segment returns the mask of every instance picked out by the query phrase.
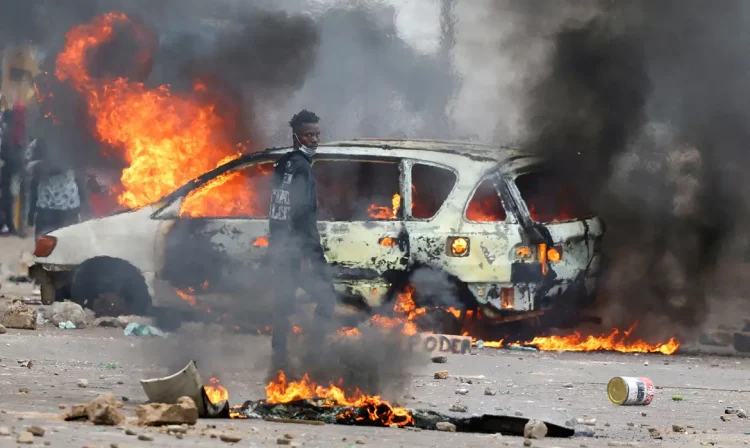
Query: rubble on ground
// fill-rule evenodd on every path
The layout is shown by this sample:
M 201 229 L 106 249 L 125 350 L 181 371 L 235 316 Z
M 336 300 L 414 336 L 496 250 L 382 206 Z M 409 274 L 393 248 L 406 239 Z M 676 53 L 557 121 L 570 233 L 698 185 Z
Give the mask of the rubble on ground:
M 39 307 L 43 319 L 49 320 L 54 325 L 59 327 L 62 324 L 72 323 L 77 328 L 85 328 L 89 322 L 93 320 L 93 313 L 85 309 L 80 305 L 74 302 L 67 301 L 63 302 L 56 302 L 51 305 Z
M 447 379 L 449 376 L 449 372 L 446 370 L 442 370 L 435 373 L 434 376 L 435 379 Z
M 113 426 L 121 424 L 125 421 L 125 417 L 120 411 L 123 405 L 112 393 L 103 393 L 86 404 L 79 404 L 73 405 L 72 410 L 64 415 L 65 421 L 88 420 L 97 425 L 104 425 Z
M 23 329 L 36 330 L 37 326 L 37 311 L 29 306 L 17 300 L 7 307 L 0 321 L 0 325 L 2 325 L 6 328 L 15 329 Z
M 183 424 L 194 425 L 197 421 L 199 416 L 198 409 L 192 398 L 188 397 L 182 397 L 178 399 L 176 404 L 152 403 L 140 406 L 136 410 L 139 425 L 148 426 L 177 425 Z

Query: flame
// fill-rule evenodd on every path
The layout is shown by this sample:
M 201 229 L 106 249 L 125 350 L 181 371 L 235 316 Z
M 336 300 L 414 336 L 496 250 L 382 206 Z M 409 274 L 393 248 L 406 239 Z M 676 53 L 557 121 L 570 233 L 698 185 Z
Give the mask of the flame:
M 391 246 L 396 246 L 397 244 L 395 239 L 390 237 L 385 237 L 380 240 L 379 244 L 386 247 Z
M 301 380 L 288 382 L 284 372 L 279 372 L 277 378 L 269 383 L 265 388 L 268 403 L 288 403 L 300 400 L 315 399 L 325 400 L 327 405 L 335 405 L 367 409 L 367 417 L 355 417 L 359 420 L 369 420 L 387 426 L 395 424 L 401 427 L 414 424 L 413 417 L 405 408 L 392 406 L 389 402 L 382 400 L 380 396 L 372 396 L 364 394 L 361 390 L 355 389 L 348 394 L 341 386 L 341 380 L 337 386 L 332 381 L 328 387 L 319 385 L 312 381 L 306 373 Z M 337 417 L 341 418 L 353 416 L 353 410 L 348 410 Z
M 579 332 L 566 336 L 536 337 L 531 341 L 524 344 L 536 346 L 539 350 L 550 351 L 613 351 L 629 353 L 660 353 L 668 355 L 674 354 L 681 345 L 674 337 L 662 344 L 649 344 L 642 340 L 627 340 L 638 322 L 624 332 L 615 328 L 609 335 L 595 336 L 582 336 Z
M 94 18 L 90 23 L 74 27 L 65 35 L 65 47 L 58 56 L 55 75 L 62 81 L 66 81 L 83 96 L 86 101 L 96 137 L 103 143 L 120 152 L 116 155 L 128 164 L 121 174 L 121 187 L 117 200 L 120 204 L 133 208 L 150 204 L 202 174 L 239 156 L 241 150 L 227 137 L 237 125 L 233 118 L 217 114 L 218 104 L 207 95 L 205 83 L 195 82 L 192 92 L 175 94 L 165 85 L 150 89 L 142 83 L 123 78 L 94 78 L 88 71 L 87 57 L 90 52 L 114 39 L 116 28 L 126 27 L 144 48 L 135 57 L 141 62 L 150 60 L 152 47 L 148 46 L 152 38 L 147 31 L 120 12 L 111 12 Z M 255 185 L 238 172 L 224 175 L 212 180 L 210 184 L 188 196 L 180 212 L 184 216 L 223 216 L 254 215 L 267 209 L 253 193 Z M 219 197 L 223 200 L 211 202 L 207 199 Z
M 222 386 L 217 378 L 209 378 L 210 385 L 204 386 L 204 390 L 209 401 L 213 404 L 217 404 L 228 400 L 229 396 L 227 389 Z
M 368 208 L 368 213 L 370 217 L 374 219 L 389 220 L 398 218 L 398 211 L 400 207 L 401 203 L 401 195 L 397 193 L 392 196 L 392 203 L 390 208 L 386 206 L 379 206 L 375 204 L 371 204 Z
M 176 289 L 175 291 L 181 299 L 189 303 L 191 306 L 196 307 L 197 305 L 197 298 L 192 294 L 196 291 L 191 287 L 184 290 Z
M 337 332 L 338 335 L 343 336 L 359 336 L 362 334 L 361 333 L 357 328 L 353 327 L 341 327 Z
M 269 242 L 267 237 L 259 237 L 254 240 L 253 245 L 255 247 L 268 247 Z

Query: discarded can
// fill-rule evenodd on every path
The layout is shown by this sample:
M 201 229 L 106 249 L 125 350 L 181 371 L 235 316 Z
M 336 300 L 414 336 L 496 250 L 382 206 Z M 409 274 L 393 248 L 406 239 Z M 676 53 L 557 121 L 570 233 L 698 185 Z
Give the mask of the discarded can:
M 645 377 L 615 377 L 610 380 L 607 386 L 608 397 L 611 402 L 617 405 L 647 405 L 651 403 L 654 396 L 655 388 L 651 380 Z

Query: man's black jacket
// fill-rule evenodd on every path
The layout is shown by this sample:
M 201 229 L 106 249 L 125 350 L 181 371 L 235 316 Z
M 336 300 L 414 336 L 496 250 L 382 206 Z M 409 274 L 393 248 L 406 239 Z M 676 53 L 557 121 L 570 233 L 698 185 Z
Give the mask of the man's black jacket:
M 311 164 L 311 158 L 299 150 L 293 150 L 280 158 L 275 165 L 269 215 L 270 230 L 269 247 L 272 256 L 309 258 L 315 261 L 325 261 L 324 255 L 317 226 L 317 200 L 316 185 Z

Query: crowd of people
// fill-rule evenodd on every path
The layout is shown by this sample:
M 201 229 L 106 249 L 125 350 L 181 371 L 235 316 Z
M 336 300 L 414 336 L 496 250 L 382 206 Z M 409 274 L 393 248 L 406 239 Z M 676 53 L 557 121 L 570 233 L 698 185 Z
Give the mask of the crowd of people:
M 69 165 L 54 144 L 42 137 L 30 135 L 26 109 L 24 104 L 17 102 L 10 107 L 6 107 L 0 116 L 0 201 L 0 235 L 4 236 L 21 234 L 21 227 L 33 227 L 36 238 L 51 231 L 80 221 L 82 208 L 87 206 L 85 192 L 87 188 L 85 176 Z

